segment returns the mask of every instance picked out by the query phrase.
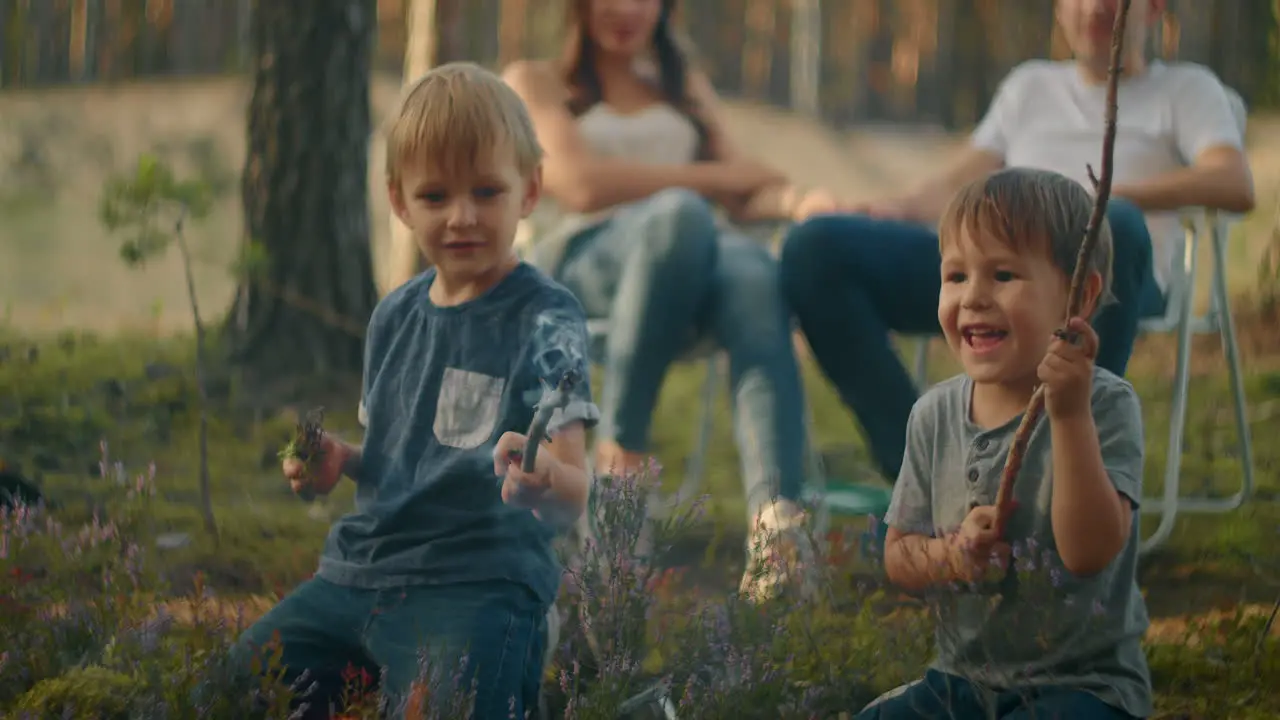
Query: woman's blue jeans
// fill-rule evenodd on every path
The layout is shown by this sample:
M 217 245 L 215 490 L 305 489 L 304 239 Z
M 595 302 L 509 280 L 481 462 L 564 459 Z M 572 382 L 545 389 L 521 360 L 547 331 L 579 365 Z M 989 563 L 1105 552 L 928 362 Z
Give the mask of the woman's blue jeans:
M 629 452 L 647 452 L 652 415 L 667 368 L 700 337 L 708 335 L 728 353 L 735 427 L 749 514 L 775 498 L 798 499 L 803 488 L 805 428 L 801 383 L 791 340 L 789 312 L 783 301 L 776 262 L 759 243 L 717 227 L 709 203 L 692 191 L 671 188 L 620 209 L 609 220 L 574 237 L 555 276 L 580 299 L 589 317 L 609 319 L 598 437 L 614 441 Z
M 782 284 L 787 302 L 795 312 L 815 358 L 861 424 L 875 462 L 887 479 L 897 479 L 904 452 L 907 419 L 919 392 L 890 341 L 889 332 L 925 335 L 940 334 L 936 307 L 941 289 L 940 256 L 936 231 L 924 225 L 874 219 L 866 216 L 837 214 L 815 217 L 790 229 L 781 257 Z M 1164 313 L 1164 300 L 1154 278 L 1151 241 L 1142 213 L 1129 202 L 1112 199 L 1107 214 L 1113 237 L 1112 301 L 1093 320 L 1101 342 L 1096 364 L 1123 377 L 1137 334 L 1139 318 Z

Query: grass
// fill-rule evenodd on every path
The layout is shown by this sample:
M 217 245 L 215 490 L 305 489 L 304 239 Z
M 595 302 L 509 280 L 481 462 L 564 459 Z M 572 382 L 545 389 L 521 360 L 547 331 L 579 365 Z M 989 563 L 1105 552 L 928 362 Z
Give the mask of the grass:
M 6 359 L 0 366 L 0 387 L 11 388 L 0 402 L 0 457 L 37 473 L 61 523 L 69 528 L 101 518 L 130 517 L 129 532 L 138 538 L 188 538 L 188 544 L 150 551 L 152 578 L 141 590 L 149 608 L 165 596 L 173 613 L 190 615 L 210 591 L 254 616 L 312 571 L 330 519 L 352 504 L 350 484 L 313 509 L 291 496 L 279 475 L 276 452 L 292 433 L 296 413 L 288 409 L 269 416 L 237 403 L 229 387 L 213 413 L 211 432 L 215 505 L 222 541 L 216 549 L 203 534 L 198 508 L 189 342 L 134 335 L 103 339 L 71 333 L 40 339 L 32 362 L 29 336 L 0 335 Z M 1265 440 L 1280 431 L 1280 354 L 1247 356 L 1252 429 L 1256 442 L 1259 499 L 1226 517 L 1181 517 L 1167 549 L 1145 563 L 1143 582 L 1154 619 L 1150 651 L 1165 717 L 1219 717 L 1223 697 L 1237 704 L 1226 717 L 1263 717 L 1280 707 L 1258 691 L 1265 676 L 1280 682 L 1280 650 L 1275 639 L 1258 645 L 1266 610 L 1280 588 L 1280 565 L 1271 553 L 1280 525 L 1280 450 Z M 915 675 L 929 655 L 920 607 L 899 608 L 900 628 L 884 620 L 888 599 L 855 588 L 843 571 L 838 605 L 811 614 L 789 637 L 847 637 L 838 643 L 817 643 L 805 652 L 789 651 L 791 672 L 826 676 L 834 668 L 860 680 L 849 706 Z M 740 569 L 745 520 L 724 392 L 716 399 L 714 432 L 704 490 L 712 498 L 703 521 L 682 529 L 669 562 L 684 566 L 663 604 L 687 609 L 727 594 Z M 1183 472 L 1188 490 L 1224 493 L 1239 474 L 1232 468 L 1225 382 L 1212 353 L 1200 348 Z M 672 490 L 691 447 L 696 419 L 688 400 L 700 395 L 703 365 L 677 366 L 664 389 L 654 427 L 655 451 L 669 469 L 665 484 Z M 1147 492 L 1158 492 L 1163 466 L 1170 384 L 1165 340 L 1144 340 L 1134 355 L 1134 377 L 1145 407 L 1148 441 Z M 843 474 L 866 472 L 857 426 L 809 361 L 804 362 L 805 380 L 815 419 L 818 443 Z M 97 476 L 98 438 L 108 440 L 109 464 L 119 461 L 135 475 L 153 462 L 156 494 L 136 518 L 121 508 L 119 486 Z M 48 602 L 75 601 L 65 582 L 84 569 L 47 560 Z M 357 430 L 351 402 L 329 402 L 328 425 L 344 433 Z M 651 672 L 678 657 L 659 643 L 647 666 Z M 939 349 L 933 366 L 940 377 L 951 370 Z M 668 635 L 684 649 L 689 643 L 688 629 Z M 874 568 L 856 567 L 854 578 L 865 582 Z M 78 660 L 58 669 L 57 678 L 82 665 Z M 1265 329 L 1252 325 L 1241 329 L 1251 338 Z M 776 621 L 794 625 L 801 620 L 790 614 Z

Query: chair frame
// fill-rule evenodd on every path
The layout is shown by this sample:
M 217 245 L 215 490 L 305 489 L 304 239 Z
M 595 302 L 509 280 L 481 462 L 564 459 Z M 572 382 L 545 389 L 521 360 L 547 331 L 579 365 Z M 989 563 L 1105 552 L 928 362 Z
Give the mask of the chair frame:
M 1161 515 L 1157 529 L 1142 543 L 1141 552 L 1148 553 L 1161 545 L 1171 536 L 1177 513 L 1222 514 L 1241 508 L 1254 492 L 1254 461 L 1244 382 L 1226 278 L 1226 244 L 1229 233 L 1229 219 L 1214 210 L 1205 210 L 1198 217 L 1183 216 L 1186 239 L 1183 261 L 1177 282 L 1171 283 L 1167 315 L 1142 321 L 1139 329 L 1145 333 L 1176 333 L 1178 345 L 1176 355 L 1173 404 L 1170 423 L 1163 492 L 1159 498 L 1143 498 L 1142 512 Z M 1228 365 L 1242 476 L 1239 490 L 1227 498 L 1181 495 L 1180 476 L 1189 389 L 1192 335 L 1217 333 Z M 1212 255 L 1209 307 L 1200 316 L 1193 313 L 1200 240 L 1206 231 L 1209 237 Z

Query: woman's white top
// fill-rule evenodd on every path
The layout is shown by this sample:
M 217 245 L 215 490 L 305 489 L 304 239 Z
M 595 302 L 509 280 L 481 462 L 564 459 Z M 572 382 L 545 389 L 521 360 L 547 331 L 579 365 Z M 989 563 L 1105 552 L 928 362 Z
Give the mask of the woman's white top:
M 601 156 L 654 165 L 670 165 L 687 164 L 695 160 L 699 144 L 698 132 L 692 122 L 670 104 L 660 101 L 632 114 L 620 113 L 604 103 L 598 103 L 577 118 L 579 133 L 591 151 Z M 552 198 L 545 194 L 530 217 L 521 222 L 517 232 L 516 247 L 525 258 L 545 272 L 552 273 L 558 268 L 569 240 L 575 235 L 608 219 L 624 205 L 617 205 L 589 213 L 578 213 L 565 210 Z

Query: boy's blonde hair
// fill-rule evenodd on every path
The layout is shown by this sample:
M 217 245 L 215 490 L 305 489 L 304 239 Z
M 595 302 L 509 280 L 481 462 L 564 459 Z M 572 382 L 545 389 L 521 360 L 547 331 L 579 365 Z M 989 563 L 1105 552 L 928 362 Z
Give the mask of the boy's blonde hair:
M 1078 182 L 1058 173 L 1030 168 L 1007 168 L 970 183 L 961 189 L 948 205 L 939 223 L 939 244 L 941 249 L 957 241 L 966 231 L 970 238 L 995 237 L 1016 253 L 1047 253 L 1053 264 L 1070 279 L 1074 273 L 1093 205 L 1093 197 Z M 1097 307 L 1109 301 L 1112 270 L 1112 236 L 1109 225 L 1104 216 L 1097 243 L 1086 262 L 1089 270 L 1098 272 L 1102 278 L 1102 287 Z
M 542 160 L 542 151 L 526 107 L 514 90 L 495 74 L 473 63 L 455 62 L 433 68 L 407 89 L 387 130 L 386 153 L 386 172 L 388 180 L 398 187 L 406 164 L 426 161 L 437 165 L 450 174 L 467 173 L 481 155 L 507 143 L 513 148 L 520 173 L 527 177 Z

